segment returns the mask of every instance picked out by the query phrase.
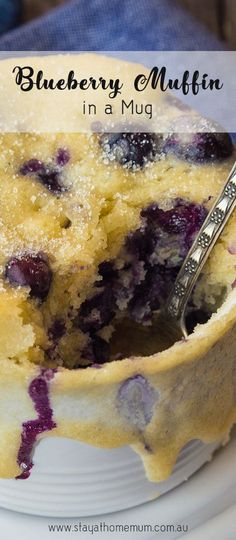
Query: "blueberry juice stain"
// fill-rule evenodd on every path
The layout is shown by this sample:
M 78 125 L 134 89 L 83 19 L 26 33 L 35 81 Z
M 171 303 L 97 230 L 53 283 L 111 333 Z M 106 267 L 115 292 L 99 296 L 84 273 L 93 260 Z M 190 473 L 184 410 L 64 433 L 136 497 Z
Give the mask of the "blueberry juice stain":
M 42 369 L 40 374 L 34 379 L 30 383 L 28 390 L 29 395 L 33 402 L 35 410 L 38 414 L 38 418 L 24 422 L 22 425 L 21 442 L 17 458 L 17 462 L 23 472 L 15 478 L 19 479 L 27 479 L 30 475 L 31 470 L 33 466 L 32 453 L 38 436 L 45 431 L 49 431 L 56 427 L 56 424 L 53 419 L 53 412 L 50 405 L 49 396 L 49 383 L 53 378 L 56 370 L 48 369 Z

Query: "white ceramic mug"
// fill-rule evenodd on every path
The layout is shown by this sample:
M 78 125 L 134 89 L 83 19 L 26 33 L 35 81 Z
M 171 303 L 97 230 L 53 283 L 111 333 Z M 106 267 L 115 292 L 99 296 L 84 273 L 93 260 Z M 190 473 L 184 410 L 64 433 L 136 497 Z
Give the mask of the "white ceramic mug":
M 154 483 L 147 480 L 140 457 L 129 447 L 125 447 L 109 450 L 100 449 L 72 440 L 60 438 L 47 438 L 38 443 L 34 456 L 34 466 L 30 478 L 26 480 L 0 480 L 0 506 L 16 511 L 43 516 L 72 517 L 79 517 L 103 514 L 129 508 L 154 499 L 172 489 L 187 479 L 211 458 L 212 454 L 219 444 L 204 444 L 199 441 L 192 441 L 181 452 L 173 472 L 169 479 L 160 483 Z

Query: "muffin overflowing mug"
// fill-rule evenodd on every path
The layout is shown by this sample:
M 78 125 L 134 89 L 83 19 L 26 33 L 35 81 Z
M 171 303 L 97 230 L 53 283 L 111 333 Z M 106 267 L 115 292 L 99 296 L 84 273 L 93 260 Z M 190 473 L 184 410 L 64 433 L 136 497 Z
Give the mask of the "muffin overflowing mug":
M 236 416 L 236 307 L 235 303 L 236 257 L 236 216 L 232 216 L 204 268 L 192 295 L 187 314 L 189 337 L 162 351 L 162 333 L 156 329 L 155 313 L 165 302 L 182 263 L 209 210 L 225 181 L 235 159 L 235 150 L 229 134 L 216 132 L 178 133 L 131 132 L 121 128 L 110 134 L 100 128 L 87 133 L 5 133 L 0 136 L 1 158 L 0 164 L 1 244 L 0 256 L 1 274 L 0 305 L 0 477 L 27 479 L 33 466 L 34 444 L 43 437 L 56 436 L 75 439 L 102 448 L 115 448 L 129 444 L 141 455 L 148 478 L 154 482 L 162 481 L 170 475 L 180 449 L 194 438 L 211 443 L 227 438 Z M 107 66 L 118 65 L 121 72 L 129 70 L 129 64 L 105 58 L 83 56 L 84 66 L 92 62 L 105 71 Z M 182 122 L 184 111 L 176 100 L 170 101 L 172 113 Z

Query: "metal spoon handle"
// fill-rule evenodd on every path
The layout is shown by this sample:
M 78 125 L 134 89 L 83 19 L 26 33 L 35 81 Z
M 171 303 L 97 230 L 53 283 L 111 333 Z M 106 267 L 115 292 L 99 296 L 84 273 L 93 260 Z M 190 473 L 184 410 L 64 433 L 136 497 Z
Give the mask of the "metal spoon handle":
M 209 213 L 191 247 L 177 277 L 174 286 L 166 303 L 165 311 L 167 315 L 179 322 L 183 321 L 185 310 L 191 293 L 197 279 L 210 253 L 226 224 L 236 205 L 236 161 L 221 192 L 221 193 Z

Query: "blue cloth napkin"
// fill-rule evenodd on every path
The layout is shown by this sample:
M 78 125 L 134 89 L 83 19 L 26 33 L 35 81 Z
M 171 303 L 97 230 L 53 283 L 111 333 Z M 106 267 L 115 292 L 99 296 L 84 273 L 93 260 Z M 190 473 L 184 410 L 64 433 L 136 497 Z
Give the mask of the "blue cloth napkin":
M 30 23 L 8 33 L 0 38 L 0 50 L 122 50 L 219 50 L 224 49 L 224 45 L 208 32 L 204 26 L 194 20 L 191 15 L 180 7 L 177 0 L 72 0 L 53 10 L 46 15 Z
M 22 1 L 20 0 L 0 0 L 0 33 L 2 33 L 12 28 L 18 24 L 20 19 L 21 9 L 22 5 Z

